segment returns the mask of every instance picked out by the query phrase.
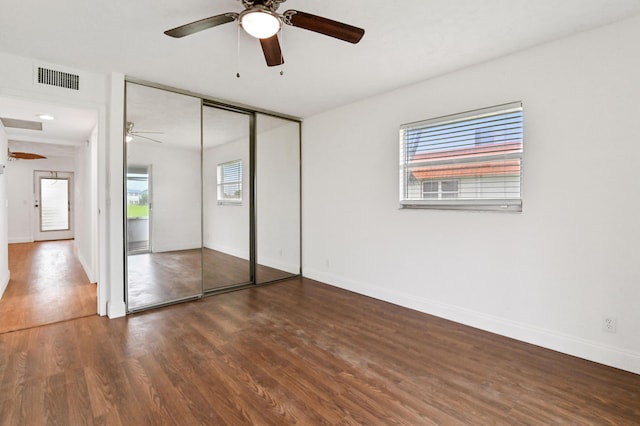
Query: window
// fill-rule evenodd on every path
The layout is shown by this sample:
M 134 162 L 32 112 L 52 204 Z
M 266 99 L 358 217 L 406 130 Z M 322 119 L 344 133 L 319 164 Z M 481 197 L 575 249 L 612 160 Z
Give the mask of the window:
M 403 207 L 409 207 L 521 211 L 521 178 L 523 146 L 523 111 L 521 102 L 508 104 L 404 125 L 400 127 L 400 202 Z
M 240 203 L 242 200 L 242 160 L 236 160 L 230 162 L 219 164 L 217 167 L 217 199 L 219 203 Z
M 40 232 L 70 230 L 69 205 L 69 178 L 40 178 L 40 200 L 41 204 L 40 215 Z

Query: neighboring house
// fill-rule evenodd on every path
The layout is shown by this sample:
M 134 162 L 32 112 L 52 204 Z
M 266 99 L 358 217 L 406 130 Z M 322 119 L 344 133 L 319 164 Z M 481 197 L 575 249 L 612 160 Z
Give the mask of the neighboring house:
M 142 191 L 134 189 L 128 189 L 127 192 L 127 201 L 129 205 L 136 205 L 140 204 Z
M 522 141 L 509 141 L 497 143 L 477 143 L 474 148 L 448 149 L 427 154 L 417 153 L 408 158 L 408 193 L 416 200 L 439 199 L 520 198 L 520 159 L 495 159 L 495 152 L 498 151 L 502 154 L 522 152 Z M 454 158 L 458 161 L 454 164 L 441 163 L 446 158 Z M 495 185 L 498 179 L 502 185 Z M 500 188 L 500 193 L 495 191 Z

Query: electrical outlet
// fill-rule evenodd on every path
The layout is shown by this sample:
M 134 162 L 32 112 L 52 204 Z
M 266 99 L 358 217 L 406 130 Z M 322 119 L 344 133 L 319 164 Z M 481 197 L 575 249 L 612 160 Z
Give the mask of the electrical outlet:
M 603 330 L 606 332 L 612 333 L 616 333 L 617 329 L 617 318 L 613 317 L 604 317 L 603 320 Z

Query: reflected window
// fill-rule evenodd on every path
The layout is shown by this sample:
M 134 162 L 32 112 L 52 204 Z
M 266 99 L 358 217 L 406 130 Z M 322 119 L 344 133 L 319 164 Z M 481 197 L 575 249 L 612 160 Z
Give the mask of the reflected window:
M 223 203 L 242 203 L 242 160 L 235 160 L 233 161 L 224 163 L 217 165 L 217 201 Z

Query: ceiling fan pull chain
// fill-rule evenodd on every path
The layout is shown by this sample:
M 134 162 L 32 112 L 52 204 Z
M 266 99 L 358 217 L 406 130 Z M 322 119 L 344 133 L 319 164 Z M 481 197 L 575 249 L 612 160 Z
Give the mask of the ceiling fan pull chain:
M 240 69 L 240 24 L 238 24 L 237 27 L 237 70 L 236 77 L 239 78 L 240 78 L 239 67 Z
M 280 36 L 282 48 L 281 47 L 280 54 L 281 58 L 280 59 L 280 66 L 281 70 L 280 71 L 280 75 L 283 76 L 284 72 L 283 67 L 284 69 L 283 49 L 284 51 L 284 32 L 282 26 L 280 29 Z

